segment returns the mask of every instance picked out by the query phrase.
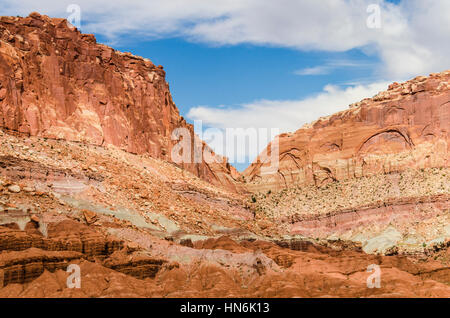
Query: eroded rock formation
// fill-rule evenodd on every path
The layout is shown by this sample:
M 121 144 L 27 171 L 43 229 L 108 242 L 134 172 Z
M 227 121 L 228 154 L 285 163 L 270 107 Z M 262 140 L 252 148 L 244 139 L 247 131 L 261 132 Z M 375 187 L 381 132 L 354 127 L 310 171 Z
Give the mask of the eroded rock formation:
M 192 148 L 196 145 L 203 149 L 208 146 L 194 136 L 193 127 L 182 118 L 172 99 L 162 66 L 156 66 L 149 60 L 127 53 L 123 53 L 98 43 L 93 35 L 81 33 L 73 27 L 69 26 L 65 19 L 51 18 L 33 13 L 26 18 L 8 17 L 0 17 L 0 126 L 13 131 L 38 136 L 76 141 L 98 145 L 112 144 L 135 154 L 149 153 L 152 157 L 172 161 L 171 152 L 177 141 L 171 140 L 172 132 L 177 128 L 186 128 L 190 132 Z M 181 163 L 182 167 L 212 183 L 236 190 L 233 177 L 239 174 L 223 158 L 216 156 L 218 163 Z M 192 150 L 191 158 L 195 158 Z
M 408 168 L 417 169 L 435 167 L 446 167 L 450 166 L 449 155 L 450 145 L 449 141 L 450 127 L 450 70 L 427 77 L 422 76 L 401 84 L 395 83 L 389 86 L 388 90 L 351 105 L 349 109 L 318 120 L 301 128 L 294 133 L 287 133 L 279 136 L 279 166 L 262 174 L 261 169 L 269 166 L 268 161 L 257 160 L 243 172 L 249 182 L 248 188 L 254 191 L 276 190 L 304 184 L 313 184 L 320 187 L 330 182 L 373 175 L 402 171 Z M 267 150 L 270 156 L 271 147 Z
M 251 190 L 273 189 L 252 196 L 223 189 L 236 189 L 237 174 L 227 163 L 184 165 L 192 174 L 169 162 L 172 148 L 171 131 L 176 128 L 193 129 L 181 117 L 171 99 L 163 70 L 149 61 L 96 44 L 93 36 L 82 34 L 68 27 L 65 20 L 32 14 L 26 18 L 0 17 L 0 124 L 5 129 L 0 132 L 0 297 L 387 297 L 450 297 L 450 236 L 448 146 L 448 72 L 391 86 L 389 91 L 292 134 L 282 136 L 281 169 L 266 177 L 261 174 L 262 164 L 255 163 L 248 171 L 248 185 Z M 367 288 L 368 267 L 376 264 L 383 270 L 382 288 Z M 81 288 L 68 288 L 68 265 L 80 265 Z M 203 149 L 207 146 L 198 138 L 195 143 Z
M 272 165 L 267 161 L 257 160 L 244 172 L 248 188 L 255 193 L 250 204 L 254 207 L 257 216 L 263 215 L 272 219 L 271 227 L 279 227 L 278 231 L 317 239 L 338 240 L 348 240 L 360 244 L 364 252 L 384 254 L 407 253 L 426 253 L 427 249 L 447 245 L 450 240 L 449 211 L 450 175 L 449 144 L 450 122 L 450 70 L 427 77 L 417 77 L 402 84 L 394 83 L 389 86 L 388 90 L 351 105 L 349 109 L 319 120 L 292 133 L 279 136 L 278 149 L 274 142 L 268 146 L 268 152 L 279 150 L 279 166 Z

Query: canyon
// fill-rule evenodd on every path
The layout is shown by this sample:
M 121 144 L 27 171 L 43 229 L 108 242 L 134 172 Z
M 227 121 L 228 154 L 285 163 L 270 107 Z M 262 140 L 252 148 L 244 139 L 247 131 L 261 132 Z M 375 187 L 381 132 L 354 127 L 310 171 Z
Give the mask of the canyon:
M 418 77 L 404 83 L 393 83 L 383 92 L 349 106 L 348 110 L 320 119 L 293 132 L 280 135 L 269 145 L 265 153 L 277 152 L 279 163 L 275 168 L 261 155 L 242 174 L 195 136 L 193 126 L 184 120 L 172 99 L 162 66 L 155 66 L 150 60 L 119 51 L 98 43 L 93 35 L 82 34 L 64 20 L 33 13 L 26 17 L 0 17 L 0 297 L 394 297 L 450 297 L 450 169 L 449 165 L 450 99 L 450 70 Z M 171 155 L 179 141 L 172 133 L 181 128 L 189 132 L 191 145 L 210 152 L 215 161 L 175 162 Z M 69 265 L 79 265 L 81 288 L 70 288 L 66 283 Z M 380 288 L 369 288 L 367 282 L 373 265 L 379 266 L 382 275 Z

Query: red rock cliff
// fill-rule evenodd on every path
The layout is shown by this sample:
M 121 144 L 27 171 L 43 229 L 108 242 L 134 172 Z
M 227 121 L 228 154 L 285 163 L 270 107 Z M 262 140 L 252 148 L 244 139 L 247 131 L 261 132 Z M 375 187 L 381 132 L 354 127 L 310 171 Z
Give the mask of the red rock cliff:
M 269 166 L 268 162 L 259 158 L 243 172 L 249 182 L 248 188 L 254 191 L 287 188 L 294 185 L 311 184 L 321 186 L 331 181 L 399 171 L 409 168 L 448 167 L 450 163 L 449 157 L 450 145 L 449 141 L 450 125 L 450 70 L 427 77 L 419 77 L 401 84 L 395 83 L 389 86 L 388 90 L 354 104 L 349 109 L 319 120 L 298 130 L 294 133 L 279 135 L 279 167 L 261 173 L 261 168 Z
M 7 129 L 33 135 L 51 138 L 58 138 L 100 145 L 111 144 L 130 152 L 139 154 L 148 153 L 153 157 L 171 161 L 171 151 L 176 141 L 171 141 L 171 134 L 175 128 L 187 128 L 193 137 L 193 127 L 181 117 L 172 99 L 163 68 L 153 64 L 150 60 L 117 51 L 105 45 L 97 44 L 94 35 L 82 34 L 73 27 L 69 27 L 65 19 L 50 18 L 34 13 L 25 18 L 0 17 L 0 126 Z M 232 174 L 235 178 L 239 174 L 226 161 L 219 163 L 182 164 L 184 168 L 213 184 L 225 186 L 230 189 L 236 188 Z

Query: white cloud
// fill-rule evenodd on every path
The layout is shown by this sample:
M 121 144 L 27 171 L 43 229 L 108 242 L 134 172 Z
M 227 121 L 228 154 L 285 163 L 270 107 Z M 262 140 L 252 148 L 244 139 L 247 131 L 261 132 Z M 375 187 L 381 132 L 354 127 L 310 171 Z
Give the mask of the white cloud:
M 232 128 L 277 128 L 279 133 L 296 131 L 304 124 L 312 122 L 322 116 L 327 116 L 339 111 L 347 109 L 348 105 L 364 98 L 372 96 L 379 92 L 387 89 L 388 82 L 372 83 L 374 84 L 352 86 L 344 88 L 338 86 L 330 85 L 325 86 L 322 92 L 316 95 L 300 100 L 260 100 L 249 103 L 236 108 L 229 107 L 219 108 L 204 106 L 192 107 L 187 115 L 190 120 L 196 121 L 201 120 L 204 127 L 207 126 L 221 129 Z M 218 144 L 216 140 L 206 140 L 215 151 L 223 155 L 227 155 L 222 147 L 222 139 Z M 258 153 L 263 150 L 267 143 L 258 143 Z
M 347 109 L 348 105 L 364 98 L 372 96 L 379 92 L 387 89 L 389 82 L 381 82 L 365 85 L 351 86 L 343 88 L 338 86 L 330 85 L 325 86 L 322 92 L 316 95 L 300 100 L 259 100 L 249 103 L 243 104 L 238 107 L 223 107 L 219 108 L 204 106 L 200 106 L 191 108 L 186 117 L 192 120 L 202 120 L 204 125 L 221 128 L 234 127 L 239 127 L 243 128 L 254 127 L 279 128 L 281 132 L 287 132 L 294 131 L 299 128 L 304 124 L 313 121 L 322 116 L 330 115 L 341 110 Z
M 413 76 L 421 74 L 425 75 L 431 72 L 438 72 L 450 68 L 450 1 L 446 0 L 404 0 L 396 10 L 398 12 L 390 18 L 394 19 L 397 15 L 397 24 L 398 30 L 392 35 L 387 28 L 384 32 L 386 35 L 378 39 L 378 50 L 383 61 L 388 74 L 395 76 Z M 390 24 L 394 25 L 395 23 L 391 21 Z
M 443 70 L 449 67 L 450 45 L 450 0 L 403 0 L 400 5 L 395 5 L 382 0 L 282 0 L 278 1 L 266 0 L 173 0 L 169 1 L 155 0 L 142 1 L 132 0 L 117 2 L 106 0 L 77 0 L 82 10 L 82 29 L 86 32 L 93 32 L 105 35 L 114 40 L 130 34 L 151 38 L 179 36 L 195 41 L 218 45 L 231 45 L 245 43 L 292 48 L 302 50 L 343 51 L 361 47 L 378 55 L 383 62 L 378 71 L 380 77 L 396 79 Z M 66 7 L 74 0 L 64 0 L 56 2 L 52 0 L 37 1 L 33 0 L 0 0 L 3 15 L 26 15 L 33 11 L 61 17 L 67 16 Z M 369 15 L 366 10 L 370 3 L 380 3 L 382 24 L 380 29 L 369 29 L 365 23 Z M 315 72 L 323 71 L 316 68 Z
M 329 74 L 332 70 L 333 69 L 326 65 L 322 65 L 318 66 L 307 68 L 302 69 L 294 71 L 294 74 L 299 75 L 324 75 Z
M 294 71 L 294 74 L 302 76 L 315 75 L 324 75 L 329 74 L 333 71 L 337 69 L 348 68 L 367 68 L 375 66 L 373 63 L 369 63 L 359 62 L 348 60 L 333 60 L 335 61 L 330 61 L 322 65 L 301 69 Z

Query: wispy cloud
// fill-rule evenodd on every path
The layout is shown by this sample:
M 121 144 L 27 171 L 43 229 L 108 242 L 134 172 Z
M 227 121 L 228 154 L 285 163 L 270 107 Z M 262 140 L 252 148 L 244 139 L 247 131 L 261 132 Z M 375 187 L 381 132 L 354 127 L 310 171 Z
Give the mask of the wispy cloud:
M 336 70 L 340 69 L 359 68 L 371 68 L 375 66 L 375 64 L 362 61 L 342 60 L 332 60 L 334 61 L 329 61 L 322 65 L 301 69 L 294 71 L 294 74 L 303 76 L 314 75 L 326 75 L 331 73 Z
M 327 66 L 314 66 L 316 67 L 312 67 L 301 69 L 294 71 L 294 74 L 303 76 L 306 75 L 324 75 L 329 74 L 332 70 L 333 69 Z

